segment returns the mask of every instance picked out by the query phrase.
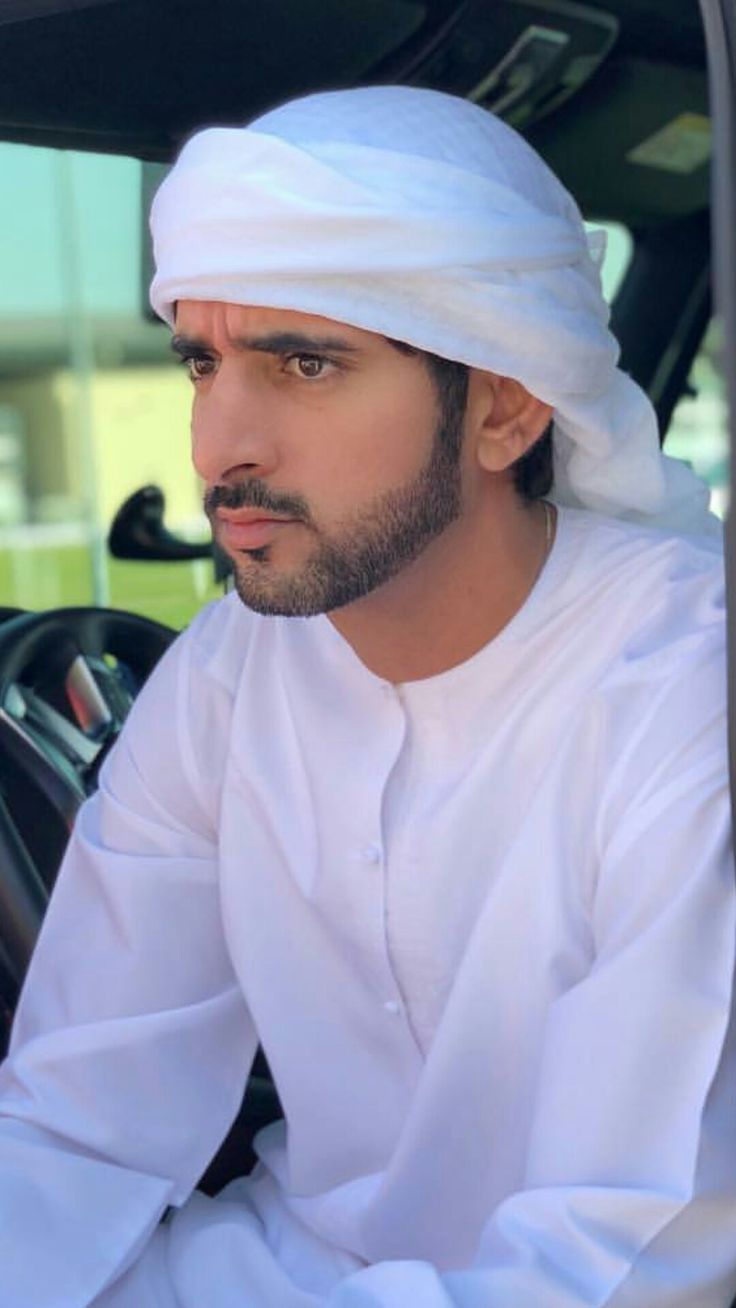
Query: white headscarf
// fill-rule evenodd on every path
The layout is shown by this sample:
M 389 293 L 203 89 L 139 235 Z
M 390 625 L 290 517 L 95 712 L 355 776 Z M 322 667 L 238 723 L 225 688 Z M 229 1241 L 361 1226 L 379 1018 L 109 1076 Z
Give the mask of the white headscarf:
M 459 98 L 424 89 L 390 86 L 321 93 L 288 103 L 243 128 L 210 128 L 190 138 L 154 200 L 151 221 L 157 270 L 150 290 L 153 309 L 173 326 L 174 304 L 181 299 L 214 300 L 317 314 L 398 339 L 441 356 L 515 379 L 554 409 L 554 501 L 685 532 L 708 534 L 720 526 L 707 511 L 708 491 L 685 464 L 660 454 L 655 414 L 642 389 L 616 367 L 619 349 L 607 326 L 609 313 L 601 291 L 599 269 L 605 243 L 600 232 L 589 237 L 573 199 L 522 137 L 488 112 Z

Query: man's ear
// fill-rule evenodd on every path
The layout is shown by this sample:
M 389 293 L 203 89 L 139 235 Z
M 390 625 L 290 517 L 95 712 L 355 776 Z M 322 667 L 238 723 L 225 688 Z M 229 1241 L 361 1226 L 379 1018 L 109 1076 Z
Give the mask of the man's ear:
M 513 379 L 488 373 L 476 372 L 471 375 L 469 409 L 474 428 L 476 455 L 478 462 L 484 470 L 495 473 L 504 471 L 519 459 L 541 437 L 552 417 L 552 407 L 531 395 L 521 383 Z

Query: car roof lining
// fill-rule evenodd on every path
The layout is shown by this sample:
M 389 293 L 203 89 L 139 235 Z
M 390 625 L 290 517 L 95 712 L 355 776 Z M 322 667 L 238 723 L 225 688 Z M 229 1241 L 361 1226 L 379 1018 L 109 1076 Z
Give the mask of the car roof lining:
M 558 11 L 597 11 L 618 21 L 618 37 L 599 70 L 562 107 L 523 129 L 589 212 L 638 226 L 681 217 L 708 205 L 708 166 L 684 174 L 630 163 L 626 154 L 660 128 L 686 114 L 708 115 L 703 31 L 696 0 L 589 0 L 583 8 L 562 0 L 376 0 L 346 6 L 343 0 L 277 0 L 156 0 L 0 0 L 0 137 L 9 141 L 122 154 L 165 163 L 184 138 L 204 122 L 238 123 L 292 95 L 324 87 L 423 78 L 414 71 L 428 53 L 472 37 L 471 23 L 482 12 L 518 10 L 521 25 L 546 9 L 551 25 L 565 22 Z M 433 85 L 448 88 L 436 59 Z M 488 51 L 490 67 L 502 51 Z

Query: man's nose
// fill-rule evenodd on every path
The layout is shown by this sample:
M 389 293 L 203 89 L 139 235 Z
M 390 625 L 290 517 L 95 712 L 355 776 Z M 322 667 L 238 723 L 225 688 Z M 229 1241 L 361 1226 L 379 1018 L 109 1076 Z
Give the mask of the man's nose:
M 271 435 L 268 408 L 257 388 L 222 371 L 214 379 L 206 391 L 195 395 L 192 414 L 192 458 L 197 473 L 209 485 L 236 480 L 244 475 L 265 477 L 273 473 L 277 465 L 277 452 Z

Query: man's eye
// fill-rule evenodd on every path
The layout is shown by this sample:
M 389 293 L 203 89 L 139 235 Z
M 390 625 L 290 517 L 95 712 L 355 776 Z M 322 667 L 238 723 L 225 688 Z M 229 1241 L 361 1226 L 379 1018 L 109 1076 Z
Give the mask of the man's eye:
M 181 364 L 186 370 L 191 381 L 195 382 L 211 374 L 214 365 L 213 360 L 204 356 L 186 356 L 181 359 Z
M 287 368 L 293 373 L 305 379 L 315 379 L 321 377 L 332 365 L 330 360 L 321 355 L 305 353 L 290 355 L 286 361 Z

